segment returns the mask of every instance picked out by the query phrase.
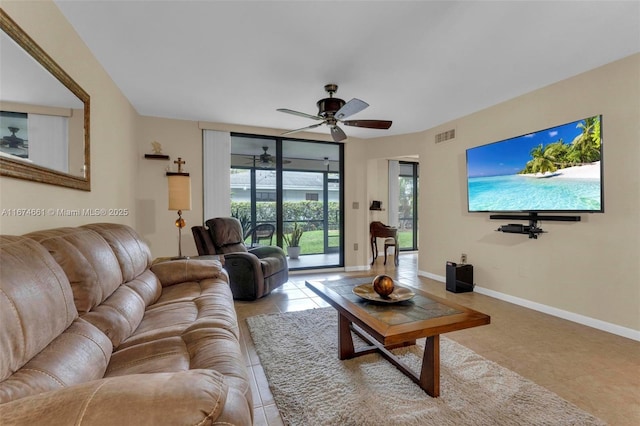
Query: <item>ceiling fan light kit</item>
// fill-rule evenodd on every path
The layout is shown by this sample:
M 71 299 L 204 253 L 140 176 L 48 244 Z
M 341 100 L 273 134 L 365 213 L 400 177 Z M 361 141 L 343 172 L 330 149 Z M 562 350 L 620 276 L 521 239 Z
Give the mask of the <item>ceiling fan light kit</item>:
M 339 98 L 332 97 L 338 88 L 338 84 L 326 84 L 325 91 L 329 93 L 329 97 L 321 99 L 317 102 L 318 112 L 316 116 L 309 114 L 284 108 L 278 109 L 278 111 L 316 120 L 322 120 L 322 122 L 313 124 L 309 126 L 283 133 L 282 135 L 286 135 L 315 128 L 325 124 L 329 126 L 332 137 L 334 141 L 339 142 L 347 138 L 346 133 L 337 125 L 341 123 L 348 126 L 377 129 L 389 129 L 393 121 L 383 120 L 343 120 L 367 108 L 370 105 L 360 99 L 354 98 L 347 102 Z

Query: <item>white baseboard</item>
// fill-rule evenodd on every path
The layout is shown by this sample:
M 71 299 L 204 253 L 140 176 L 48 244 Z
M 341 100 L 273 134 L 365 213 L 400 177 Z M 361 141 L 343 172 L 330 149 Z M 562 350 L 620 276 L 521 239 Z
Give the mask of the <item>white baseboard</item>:
M 288 274 L 291 276 L 300 275 L 319 273 L 325 273 L 344 272 L 346 268 L 339 267 L 335 267 L 337 268 L 327 268 L 309 269 L 289 270 Z
M 367 271 L 371 269 L 371 267 L 370 265 L 367 265 L 363 266 L 354 266 L 346 267 L 344 268 L 346 272 L 350 272 Z
M 474 292 L 498 299 L 564 319 L 587 326 L 624 337 L 640 342 L 640 331 L 610 323 L 568 311 L 524 299 L 478 286 L 474 286 Z M 423 271 L 418 271 L 418 275 L 426 277 L 444 283 L 446 282 L 446 277 Z

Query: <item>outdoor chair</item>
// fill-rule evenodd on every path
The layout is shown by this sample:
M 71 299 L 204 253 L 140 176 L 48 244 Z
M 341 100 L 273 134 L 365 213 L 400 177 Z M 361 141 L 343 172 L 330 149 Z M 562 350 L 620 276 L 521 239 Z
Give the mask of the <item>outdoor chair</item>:
M 253 228 L 248 231 L 244 236 L 245 241 L 250 235 L 251 239 L 250 247 L 253 248 L 258 247 L 262 245 L 266 245 L 271 246 L 272 244 L 273 236 L 275 232 L 275 226 L 271 224 L 267 223 L 263 223 L 257 225 Z M 268 240 L 268 244 L 262 244 L 263 240 L 266 243 Z

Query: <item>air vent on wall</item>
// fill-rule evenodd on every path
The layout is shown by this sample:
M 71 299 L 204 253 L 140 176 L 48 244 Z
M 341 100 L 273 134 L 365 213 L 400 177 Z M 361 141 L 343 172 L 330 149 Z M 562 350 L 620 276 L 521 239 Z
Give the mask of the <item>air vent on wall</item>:
M 450 140 L 455 138 L 455 129 L 451 129 L 451 130 L 446 131 L 435 135 L 435 143 L 440 143 L 445 141 Z

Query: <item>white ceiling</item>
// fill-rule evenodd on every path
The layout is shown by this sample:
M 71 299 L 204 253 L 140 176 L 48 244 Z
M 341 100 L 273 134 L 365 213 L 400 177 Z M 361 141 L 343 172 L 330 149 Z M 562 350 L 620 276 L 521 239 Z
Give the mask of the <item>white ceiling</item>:
M 183 1 L 80 1 L 56 0 L 57 5 L 135 108 L 142 115 L 288 129 L 295 129 L 315 123 L 311 120 L 278 112 L 276 108 L 288 108 L 316 115 L 316 101 L 326 96 L 323 88 L 326 83 L 339 83 L 337 96 L 347 101 L 356 96 L 372 105 L 351 118 L 394 120 L 390 130 L 343 128 L 348 135 L 365 138 L 422 131 L 640 51 L 640 1 L 510 1 Z M 328 133 L 324 126 L 315 130 Z

